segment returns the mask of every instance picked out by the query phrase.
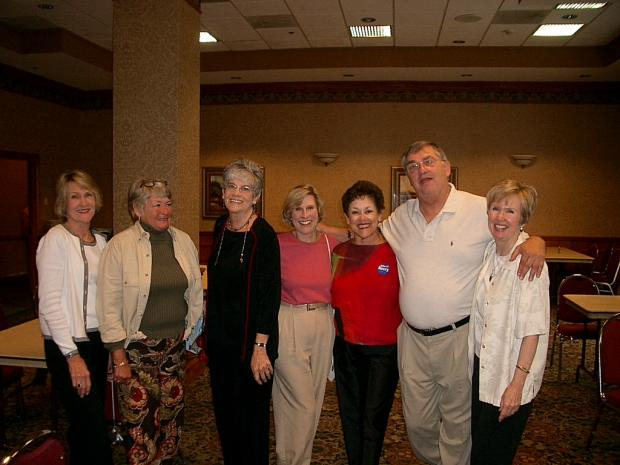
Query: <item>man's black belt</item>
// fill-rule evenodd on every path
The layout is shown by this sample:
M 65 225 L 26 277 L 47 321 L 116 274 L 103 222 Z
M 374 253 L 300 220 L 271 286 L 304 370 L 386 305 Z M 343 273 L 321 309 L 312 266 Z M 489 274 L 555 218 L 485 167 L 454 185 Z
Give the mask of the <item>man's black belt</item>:
M 421 329 L 414 327 L 408 323 L 407 324 L 410 329 L 424 336 L 432 336 L 443 333 L 447 331 L 453 330 L 468 323 L 470 318 L 469 316 L 468 316 L 456 322 L 446 326 L 438 328 L 428 329 Z

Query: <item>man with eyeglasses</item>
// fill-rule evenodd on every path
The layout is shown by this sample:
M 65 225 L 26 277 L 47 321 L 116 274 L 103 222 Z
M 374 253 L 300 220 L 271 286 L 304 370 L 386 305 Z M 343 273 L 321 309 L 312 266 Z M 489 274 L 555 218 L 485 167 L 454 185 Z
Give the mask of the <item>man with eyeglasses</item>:
M 397 255 L 400 279 L 400 304 L 403 320 L 398 331 L 398 355 L 403 408 L 410 443 L 417 456 L 429 464 L 460 465 L 469 464 L 470 449 L 471 383 L 468 376 L 468 325 L 474 287 L 482 262 L 485 247 L 492 238 L 487 228 L 486 199 L 457 189 L 447 181 L 451 170 L 450 163 L 442 149 L 434 142 L 418 141 L 408 147 L 402 156 L 401 162 L 418 197 L 398 207 L 382 225 L 382 233 Z M 529 270 L 531 279 L 540 275 L 544 263 L 545 245 L 541 238 L 532 238 L 512 256 L 522 255 L 518 274 L 523 279 Z

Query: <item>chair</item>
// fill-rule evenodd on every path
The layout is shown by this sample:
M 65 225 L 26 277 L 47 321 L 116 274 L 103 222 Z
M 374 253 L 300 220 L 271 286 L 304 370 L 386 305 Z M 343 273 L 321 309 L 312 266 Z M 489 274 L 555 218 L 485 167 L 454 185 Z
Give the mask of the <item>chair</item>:
M 57 434 L 50 430 L 43 430 L 36 436 L 27 441 L 15 451 L 2 459 L 2 465 L 65 465 L 69 463 L 65 449 Z
M 592 321 L 568 305 L 564 296 L 566 294 L 598 294 L 599 292 L 595 282 L 589 277 L 579 274 L 574 274 L 563 279 L 558 288 L 557 299 L 557 314 L 556 327 L 552 343 L 550 366 L 552 366 L 555 348 L 556 336 L 559 336 L 559 347 L 558 380 L 561 379 L 562 366 L 563 344 L 564 340 L 573 340 L 578 339 L 582 341 L 581 354 L 581 360 L 576 370 L 576 382 L 579 381 L 580 368 L 586 371 L 585 364 L 586 340 L 595 340 L 598 336 L 598 328 L 597 323 Z
M 618 277 L 620 270 L 620 247 L 613 247 L 610 256 L 607 266 L 606 273 L 602 276 L 596 279 L 595 281 L 600 293 L 613 294 L 617 291 L 618 281 Z
M 587 443 L 587 448 L 589 448 L 592 442 L 594 434 L 599 422 L 604 408 L 608 406 L 620 412 L 620 359 L 617 354 L 620 354 L 620 312 L 603 323 L 599 338 L 598 375 L 598 382 L 600 401 L 596 416 Z
M 592 270 L 589 276 L 596 281 L 596 280 L 606 276 L 611 251 L 613 247 L 599 250 L 599 252 L 592 264 Z

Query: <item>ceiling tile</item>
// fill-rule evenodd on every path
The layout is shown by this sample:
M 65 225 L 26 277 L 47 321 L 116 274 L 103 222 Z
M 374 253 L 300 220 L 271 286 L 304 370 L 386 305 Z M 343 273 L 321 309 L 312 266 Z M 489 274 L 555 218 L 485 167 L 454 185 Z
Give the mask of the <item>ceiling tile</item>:
M 537 28 L 537 25 L 531 25 L 515 24 L 511 25 L 497 24 L 492 24 L 486 32 L 480 45 L 487 46 L 507 46 L 516 47 L 521 46 Z
M 288 15 L 290 12 L 285 2 L 281 0 L 232 0 L 232 2 L 238 9 L 242 15 L 247 16 L 281 15 Z
M 266 29 L 258 29 L 256 30 L 270 48 L 277 49 L 302 48 L 310 46 L 299 28 L 268 28 Z
M 340 4 L 338 0 L 287 0 L 287 4 L 294 15 L 316 14 L 341 16 Z

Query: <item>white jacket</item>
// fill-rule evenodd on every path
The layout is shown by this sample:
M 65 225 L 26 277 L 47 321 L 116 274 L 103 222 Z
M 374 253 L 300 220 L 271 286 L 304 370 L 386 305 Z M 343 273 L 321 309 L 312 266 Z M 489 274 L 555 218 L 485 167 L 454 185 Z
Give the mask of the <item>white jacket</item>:
M 56 225 L 40 240 L 37 250 L 36 259 L 38 274 L 39 320 L 44 337 L 53 339 L 64 355 L 78 349 L 75 342 L 88 340 L 86 332 L 88 322 L 88 330 L 97 330 L 98 322 L 95 310 L 96 297 L 95 293 L 99 258 L 106 244 L 105 238 L 98 234 L 93 234 L 97 242 L 93 245 L 85 245 L 81 240 L 62 225 Z M 87 260 L 85 249 L 92 247 L 88 254 L 91 258 Z M 85 313 L 88 319 L 85 323 Z
M 101 257 L 99 272 L 96 308 L 100 323 L 99 328 L 104 344 L 124 341 L 125 348 L 130 342 L 147 337 L 139 330 L 150 292 L 152 262 L 150 236 L 137 221 L 136 223 L 113 237 L 108 244 Z M 184 294 L 188 309 L 185 324 L 184 340 L 189 337 L 202 314 L 203 295 L 202 280 L 197 249 L 188 234 L 171 226 L 168 230 L 172 238 L 174 255 L 186 276 L 188 281 L 188 286 Z
M 469 368 L 471 377 L 476 341 L 480 346 L 479 398 L 482 401 L 499 407 L 502 395 L 513 378 L 523 339 L 530 335 L 539 335 L 538 346 L 522 391 L 521 405 L 531 402 L 541 387 L 546 362 L 550 313 L 548 268 L 545 264 L 540 278 L 530 281 L 526 278 L 522 280 L 517 277 L 517 270 L 520 259 L 507 263 L 491 274 L 496 248 L 495 242 L 491 242 L 487 248 L 483 265 L 476 286 L 469 329 Z M 522 232 L 508 256 L 512 254 L 515 247 L 527 239 L 527 234 Z

